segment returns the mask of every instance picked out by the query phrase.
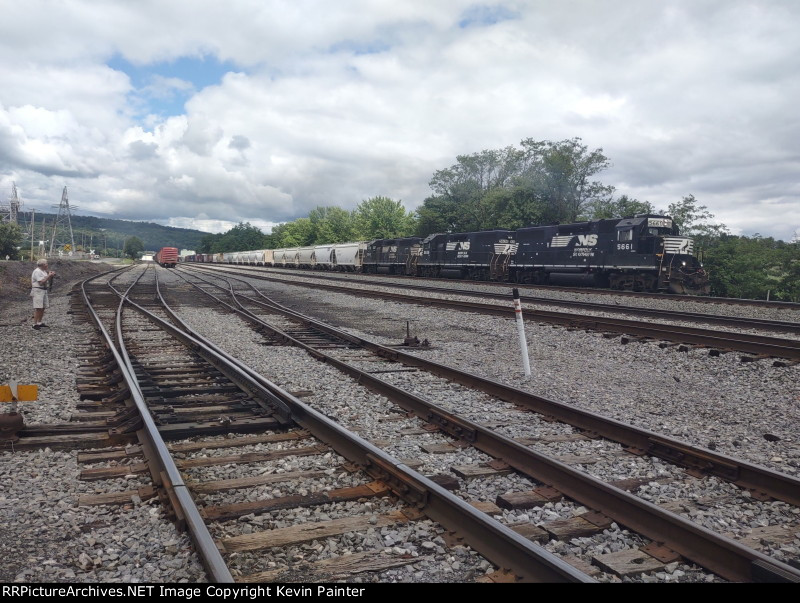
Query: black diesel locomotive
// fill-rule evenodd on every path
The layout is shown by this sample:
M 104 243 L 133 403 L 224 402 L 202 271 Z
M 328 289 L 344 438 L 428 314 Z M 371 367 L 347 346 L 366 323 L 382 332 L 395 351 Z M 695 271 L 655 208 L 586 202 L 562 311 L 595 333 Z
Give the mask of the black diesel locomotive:
M 522 283 L 596 286 L 622 290 L 649 291 L 665 291 L 681 294 L 706 295 L 710 292 L 708 276 L 693 254 L 693 239 L 681 236 L 671 217 L 648 214 L 632 217 L 523 228 L 516 230 L 496 230 L 468 233 L 433 234 L 424 239 L 417 237 L 374 240 L 367 245 L 362 264 L 363 272 L 518 282 Z

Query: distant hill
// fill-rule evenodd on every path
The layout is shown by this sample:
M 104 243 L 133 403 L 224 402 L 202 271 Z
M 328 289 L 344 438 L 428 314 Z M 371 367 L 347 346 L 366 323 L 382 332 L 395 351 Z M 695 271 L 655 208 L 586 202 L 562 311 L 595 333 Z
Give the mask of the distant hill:
M 141 240 L 146 250 L 156 250 L 165 246 L 194 250 L 199 247 L 201 239 L 209 233 L 191 229 L 170 227 L 148 222 L 142 222 L 75 215 L 73 213 L 71 220 L 76 247 L 89 249 L 91 247 L 100 252 L 104 249 L 122 249 L 127 238 L 135 236 Z M 35 238 L 49 241 L 57 214 L 36 212 L 35 217 Z M 20 212 L 19 221 L 27 226 L 31 219 L 31 212 Z M 45 224 L 45 236 L 41 236 L 43 220 Z

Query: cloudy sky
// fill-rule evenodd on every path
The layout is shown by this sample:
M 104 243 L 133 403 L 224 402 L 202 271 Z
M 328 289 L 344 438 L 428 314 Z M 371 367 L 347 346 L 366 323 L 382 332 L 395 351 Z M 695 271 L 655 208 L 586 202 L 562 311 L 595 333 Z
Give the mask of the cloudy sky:
M 412 210 L 428 196 L 432 172 L 452 165 L 457 155 L 516 145 L 524 138 L 559 140 L 580 136 L 591 149 L 601 147 L 614 165 L 599 178 L 624 193 L 663 208 L 691 193 L 735 233 L 790 239 L 800 228 L 800 4 L 794 0 L 540 0 L 520 1 L 338 0 L 334 2 L 259 0 L 29 0 L 4 3 L 0 32 L 0 194 L 5 202 L 15 181 L 26 207 L 45 211 L 58 202 L 64 185 L 79 213 L 222 231 L 243 220 L 262 227 L 303 216 L 318 204 L 351 208 L 375 194 L 400 199 Z

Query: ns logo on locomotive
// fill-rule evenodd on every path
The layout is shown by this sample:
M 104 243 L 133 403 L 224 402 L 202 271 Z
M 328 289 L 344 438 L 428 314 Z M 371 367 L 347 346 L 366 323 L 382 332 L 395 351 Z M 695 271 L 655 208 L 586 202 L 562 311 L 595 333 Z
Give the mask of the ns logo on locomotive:
M 692 255 L 693 240 L 680 234 L 672 218 L 660 215 L 644 214 L 632 217 L 596 220 L 584 222 L 527 227 L 516 230 L 493 230 L 477 232 L 431 234 L 425 238 L 409 237 L 317 246 L 187 256 L 186 261 L 248 264 L 302 268 L 526 283 L 595 286 L 621 290 L 670 292 L 680 294 L 707 295 L 710 291 L 709 279 L 700 262 Z

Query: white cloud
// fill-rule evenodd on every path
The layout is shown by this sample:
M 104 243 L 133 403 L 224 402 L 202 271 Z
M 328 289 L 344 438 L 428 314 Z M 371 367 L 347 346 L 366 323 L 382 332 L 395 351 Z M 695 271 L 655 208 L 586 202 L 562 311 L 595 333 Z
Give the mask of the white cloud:
M 156 74 L 151 78 L 150 83 L 141 90 L 142 95 L 155 99 L 166 100 L 174 98 L 177 93 L 187 93 L 194 90 L 194 85 L 189 81 L 178 78 L 161 76 Z
M 364 0 L 337 3 L 237 1 L 106 2 L 29 0 L 8 6 L 0 30 L 0 185 L 15 179 L 31 205 L 57 202 L 64 183 L 84 211 L 111 212 L 120 217 L 223 229 L 242 221 L 267 225 L 299 216 L 320 203 L 352 207 L 364 198 L 380 194 L 402 199 L 412 208 L 430 194 L 427 183 L 434 171 L 453 164 L 456 155 L 515 144 L 526 137 L 557 140 L 579 136 L 592 148 L 602 147 L 614 165 L 601 178 L 624 192 L 663 207 L 690 193 L 735 231 L 790 238 L 800 224 L 797 190 L 799 118 L 793 102 L 800 90 L 797 31 L 800 9 L 794 2 L 729 1 L 648 3 L 636 0 L 539 2 L 372 2 Z M 127 75 L 104 64 L 116 55 L 145 70 L 152 63 L 208 56 L 237 65 L 214 86 L 196 87 L 190 74 L 174 77 L 154 74 L 136 91 Z M 137 99 L 168 100 L 189 95 L 183 114 L 166 118 L 154 114 L 141 118 Z

